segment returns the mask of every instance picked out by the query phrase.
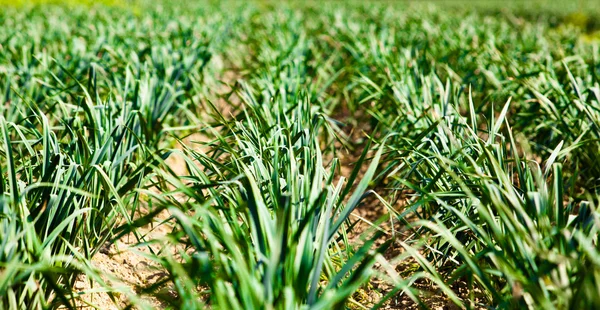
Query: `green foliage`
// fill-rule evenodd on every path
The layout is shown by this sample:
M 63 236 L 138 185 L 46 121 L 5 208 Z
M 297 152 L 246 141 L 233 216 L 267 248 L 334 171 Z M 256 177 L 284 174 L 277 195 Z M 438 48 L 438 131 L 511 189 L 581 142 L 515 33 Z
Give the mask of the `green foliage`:
M 104 283 L 90 261 L 102 246 L 132 232 L 143 246 L 158 244 L 164 249 L 146 254 L 163 268 L 165 276 L 135 292 L 155 296 L 171 308 L 276 309 L 312 309 L 393 306 L 396 299 L 408 298 L 424 307 L 431 305 L 423 286 L 463 308 L 598 308 L 600 265 L 598 245 L 600 172 L 600 88 L 594 2 L 568 7 L 542 1 L 511 3 L 505 11 L 492 2 L 465 5 L 397 2 L 361 3 L 200 3 L 155 4 L 135 1 L 122 5 L 17 5 L 0 11 L 0 309 L 75 308 L 78 297 L 72 288 L 78 275 L 83 273 L 113 295 L 125 293 Z M 173 222 L 175 229 L 160 239 L 141 236 L 138 229 L 151 222 Z M 380 219 L 371 218 L 366 232 L 359 231 L 354 211 L 370 208 L 386 211 Z M 357 299 L 366 289 L 384 296 L 369 303 Z M 132 307 L 146 307 L 137 296 L 125 292 Z M 374 277 L 387 283 L 387 288 L 374 289 L 369 283 Z M 182 159 L 185 169 L 173 167 L 168 157 Z M 405 264 L 414 264 L 416 269 L 399 272 Z M 174 295 L 164 295 L 164 286 L 173 288 Z M 166 210 L 167 219 L 157 217 Z

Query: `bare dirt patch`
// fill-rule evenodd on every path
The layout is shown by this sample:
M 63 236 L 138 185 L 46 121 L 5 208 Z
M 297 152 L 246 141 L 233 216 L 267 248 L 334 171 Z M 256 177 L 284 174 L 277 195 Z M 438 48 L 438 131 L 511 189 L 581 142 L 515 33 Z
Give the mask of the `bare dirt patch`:
M 157 298 L 138 294 L 140 289 L 156 282 L 166 275 L 158 263 L 144 256 L 151 252 L 158 253 L 164 249 L 160 243 L 149 244 L 142 247 L 136 247 L 140 242 L 146 240 L 159 240 L 172 230 L 172 226 L 167 222 L 157 223 L 166 220 L 171 216 L 165 210 L 156 217 L 157 222 L 140 228 L 135 234 L 131 233 L 122 237 L 112 244 L 106 244 L 92 259 L 93 266 L 99 270 L 104 281 L 118 291 L 109 293 L 102 291 L 97 291 L 101 286 L 84 275 L 80 275 L 74 287 L 75 291 L 80 294 L 77 306 L 81 309 L 121 309 L 129 305 L 131 296 L 138 296 L 141 302 L 153 308 L 166 308 Z M 176 295 L 175 291 L 169 291 L 170 294 Z

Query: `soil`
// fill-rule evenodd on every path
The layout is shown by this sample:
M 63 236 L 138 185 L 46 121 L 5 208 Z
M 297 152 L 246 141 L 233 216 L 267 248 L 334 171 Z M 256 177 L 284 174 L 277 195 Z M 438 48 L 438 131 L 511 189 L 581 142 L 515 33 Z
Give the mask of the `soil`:
M 93 257 L 92 262 L 94 266 L 100 273 L 102 280 L 114 288 L 118 288 L 121 293 L 110 295 L 108 293 L 95 291 L 99 285 L 84 275 L 80 275 L 74 287 L 75 291 L 80 294 L 80 298 L 77 302 L 78 309 L 122 309 L 128 305 L 131 298 L 141 298 L 141 302 L 152 308 L 159 309 L 166 307 L 159 300 L 151 296 L 139 296 L 139 290 L 155 282 L 166 275 L 157 263 L 144 256 L 152 251 L 156 253 L 164 249 L 160 242 L 142 247 L 135 247 L 141 241 L 137 238 L 141 237 L 145 240 L 159 240 L 171 231 L 172 226 L 169 222 L 163 223 L 171 216 L 164 210 L 156 218 L 156 222 L 139 229 L 137 236 L 131 233 L 124 236 L 112 244 L 107 244 Z M 175 291 L 169 291 L 167 287 L 167 293 L 176 295 Z

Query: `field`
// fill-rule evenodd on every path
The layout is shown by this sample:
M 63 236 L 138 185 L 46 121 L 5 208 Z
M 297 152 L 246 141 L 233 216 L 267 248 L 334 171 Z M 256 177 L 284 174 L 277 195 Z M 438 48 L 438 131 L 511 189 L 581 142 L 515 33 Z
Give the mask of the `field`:
M 45 1 L 0 2 L 0 309 L 586 309 L 600 308 L 600 4 L 594 1 L 533 1 L 404 1 L 279 3 L 274 1 L 237 2 Z

